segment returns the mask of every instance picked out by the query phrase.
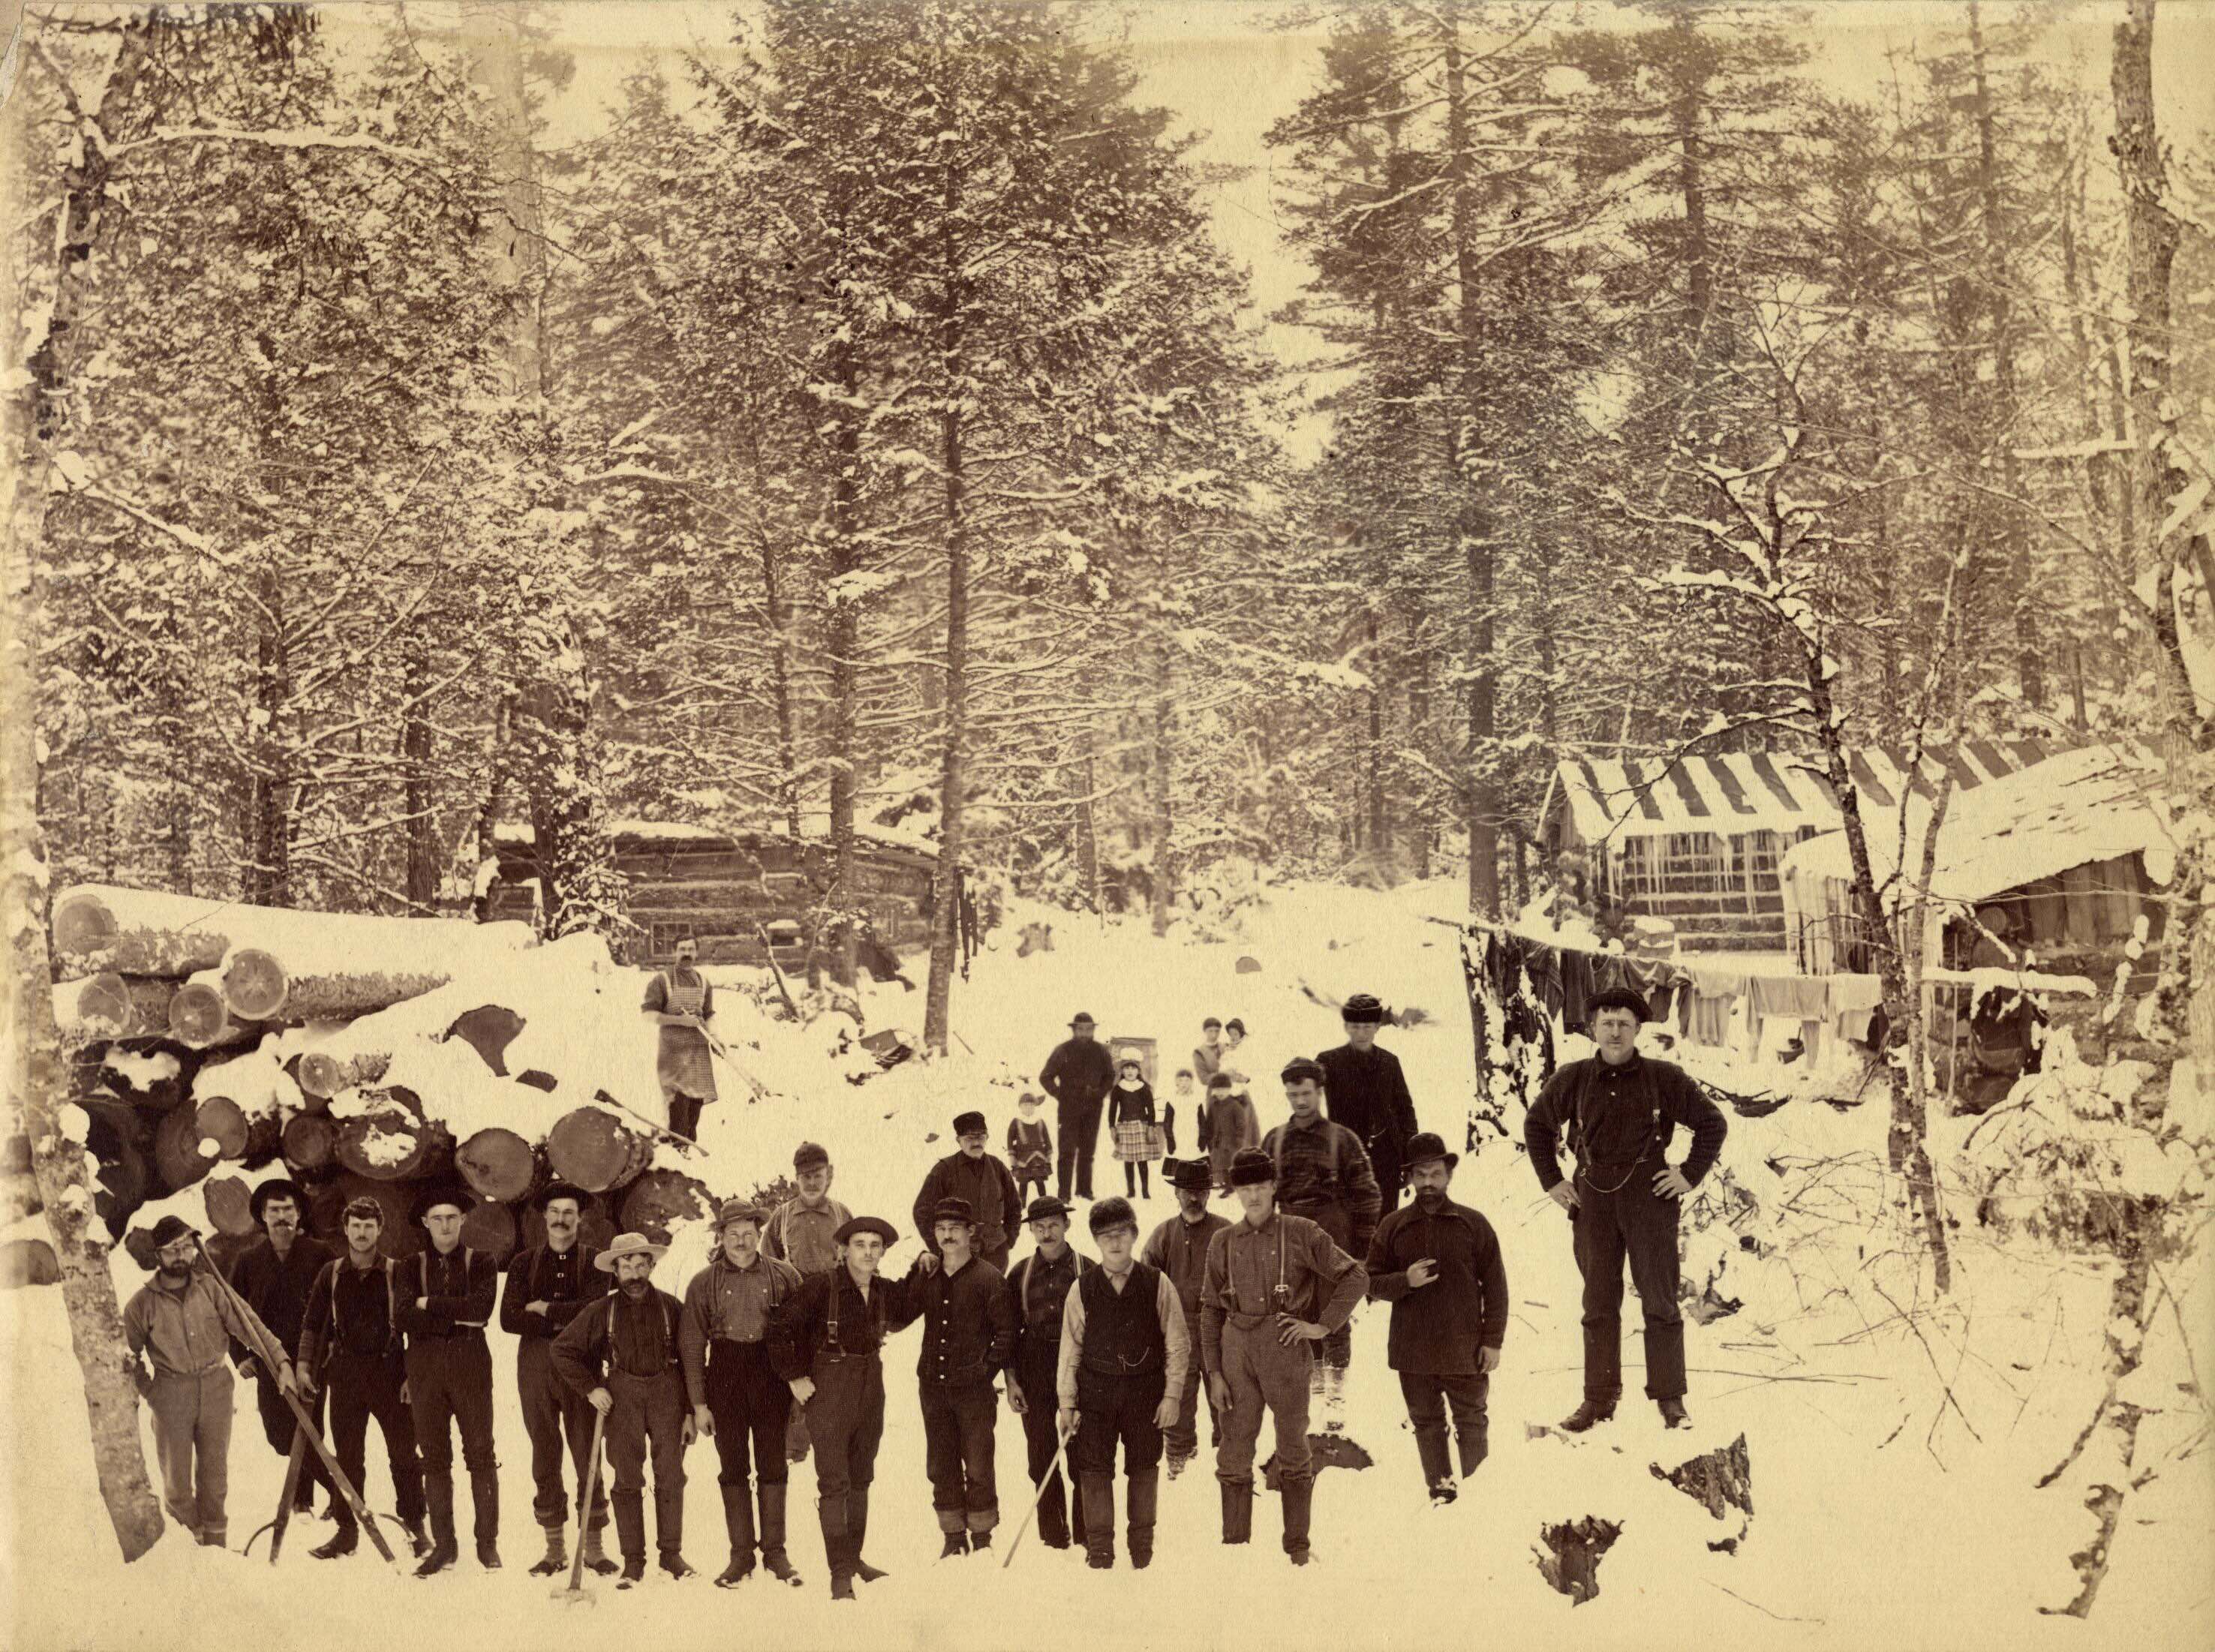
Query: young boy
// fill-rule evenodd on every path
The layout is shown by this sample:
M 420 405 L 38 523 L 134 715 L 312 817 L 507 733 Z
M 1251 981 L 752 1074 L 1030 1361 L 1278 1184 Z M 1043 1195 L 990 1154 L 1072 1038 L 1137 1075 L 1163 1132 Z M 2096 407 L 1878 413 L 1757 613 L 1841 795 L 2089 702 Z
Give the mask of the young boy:
M 1040 1117 L 1040 1098 L 1027 1090 L 1019 1098 L 1017 1116 L 1010 1120 L 1006 1140 L 1009 1164 L 1018 1186 L 1019 1201 L 1046 1196 L 1047 1179 L 1052 1170 L 1052 1147 L 1050 1128 Z
M 1257 1118 L 1251 1101 L 1229 1074 L 1218 1072 L 1210 1081 L 1207 1099 L 1201 1116 L 1200 1141 L 1209 1157 L 1212 1184 L 1218 1193 L 1229 1190 L 1229 1165 L 1239 1149 L 1257 1146 L 1260 1139 Z

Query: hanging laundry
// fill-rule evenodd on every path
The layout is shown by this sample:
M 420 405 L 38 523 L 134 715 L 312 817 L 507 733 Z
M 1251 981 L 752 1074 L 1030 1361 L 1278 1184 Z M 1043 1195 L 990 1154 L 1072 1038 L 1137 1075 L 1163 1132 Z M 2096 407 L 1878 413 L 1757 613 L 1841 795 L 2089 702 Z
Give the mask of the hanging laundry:
M 1848 974 L 1827 977 L 1832 1025 L 1838 1037 L 1850 1043 L 1867 1043 L 1874 1013 L 1882 1004 L 1881 978 L 1873 974 Z

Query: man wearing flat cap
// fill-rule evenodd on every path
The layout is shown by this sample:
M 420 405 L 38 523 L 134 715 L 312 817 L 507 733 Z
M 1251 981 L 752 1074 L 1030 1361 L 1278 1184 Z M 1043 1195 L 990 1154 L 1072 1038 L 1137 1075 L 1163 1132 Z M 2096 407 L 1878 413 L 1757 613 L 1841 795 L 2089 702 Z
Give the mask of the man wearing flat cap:
M 729 1564 L 715 1581 L 719 1587 L 735 1588 L 754 1573 L 757 1542 L 764 1565 L 776 1579 L 796 1587 L 801 1582 L 788 1554 L 786 1437 L 792 1397 L 770 1363 L 768 1332 L 774 1312 L 801 1287 L 801 1274 L 792 1265 L 762 1253 L 759 1242 L 765 1215 L 748 1200 L 730 1200 L 721 1205 L 716 1220 L 716 1249 L 708 1266 L 695 1275 L 686 1288 L 680 1343 L 683 1367 L 696 1429 L 715 1439 L 720 1458 L 718 1482 L 730 1545 Z M 751 1477 L 758 1475 L 759 1496 L 758 1527 Z
M 1073 1539 L 1081 1546 L 1086 1540 L 1082 1499 L 1067 1497 L 1064 1473 L 1053 1465 L 1059 1446 L 1057 1381 L 1065 1306 L 1083 1273 L 1097 1265 L 1068 1244 L 1069 1208 L 1059 1199 L 1043 1196 L 1031 1202 L 1026 1219 L 1035 1248 L 1011 1266 L 1005 1282 L 1016 1323 L 1015 1347 L 1009 1362 L 1008 1402 L 1024 1426 L 1030 1482 L 1039 1490 L 1037 1521 L 1040 1540 L 1049 1548 L 1065 1549 Z
M 1210 1161 L 1204 1159 L 1173 1162 L 1169 1178 L 1178 1204 L 1177 1214 L 1157 1226 L 1145 1241 L 1141 1259 L 1166 1276 L 1176 1291 L 1186 1321 L 1187 1340 L 1193 1351 L 1180 1392 L 1177 1419 L 1164 1430 L 1168 1478 L 1174 1480 L 1198 1450 L 1197 1410 L 1201 1385 L 1199 1357 L 1200 1298 L 1208 1249 L 1215 1234 L 1230 1226 L 1226 1219 L 1207 1209 L 1212 1181 Z M 1210 1398 L 1211 1446 L 1220 1446 L 1220 1416 Z
M 297 1362 L 304 1316 L 315 1278 L 335 1257 L 329 1246 L 303 1232 L 307 1198 L 297 1184 L 280 1176 L 261 1182 L 249 1194 L 249 1209 L 262 1234 L 236 1259 L 228 1275 L 232 1288 L 277 1338 L 288 1360 Z M 258 1406 L 267 1440 L 280 1456 L 290 1456 L 298 1421 L 273 1375 L 262 1368 L 249 1346 L 233 1347 L 238 1369 L 256 1378 Z M 294 1505 L 302 1511 L 311 1508 L 315 1486 L 324 1486 L 334 1519 L 342 1499 L 332 1484 L 320 1456 L 310 1449 L 304 1454 Z M 321 1397 L 302 1402 L 320 1431 L 324 1414 Z
M 592 1255 L 580 1241 L 582 1216 L 591 1196 L 568 1183 L 551 1181 L 532 1201 L 543 1220 L 547 1242 L 518 1251 L 509 1263 L 500 1309 L 500 1328 L 518 1338 L 517 1384 L 534 1480 L 533 1513 L 546 1538 L 546 1553 L 530 1569 L 532 1576 L 556 1576 L 567 1568 L 566 1514 L 572 1498 L 562 1480 L 565 1445 L 575 1478 L 574 1497 L 586 1565 L 604 1575 L 616 1569 L 604 1555 L 601 1537 L 609 1519 L 606 1487 L 596 1486 L 589 1509 L 584 1501 L 590 1477 L 593 1412 L 581 1395 L 556 1374 L 551 1354 L 555 1341 L 591 1302 L 609 1294 L 613 1281 L 592 1265 Z
M 828 1273 L 809 1275 L 773 1316 L 770 1334 L 772 1366 L 806 1412 L 816 1462 L 819 1514 L 834 1600 L 852 1600 L 856 1580 L 872 1582 L 886 1576 L 863 1558 L 874 1471 L 884 1421 L 885 1395 L 880 1349 L 886 1337 L 912 1322 L 920 1312 L 918 1270 L 896 1281 L 877 1276 L 886 1248 L 899 1237 L 889 1223 L 871 1215 L 851 1218 L 837 1231 L 840 1264 Z
M 1396 1208 L 1402 1194 L 1402 1147 L 1418 1130 L 1414 1104 L 1397 1056 L 1376 1042 L 1385 1017 L 1384 1006 L 1374 994 L 1356 992 L 1342 1006 L 1341 1016 L 1347 1043 L 1318 1054 L 1316 1062 L 1322 1068 L 1326 1113 L 1332 1121 L 1346 1125 L 1362 1141 L 1381 1192 L 1383 1210 Z
M 1042 1090 L 1057 1099 L 1057 1193 L 1065 1203 L 1071 1198 L 1073 1178 L 1076 1197 L 1092 1198 L 1092 1166 L 1104 1102 L 1117 1077 L 1110 1051 L 1094 1037 L 1095 1024 L 1090 1014 L 1079 1011 L 1070 1024 L 1071 1037 L 1054 1047 L 1038 1078 Z
M 399 1322 L 406 1334 L 408 1391 L 423 1470 L 433 1548 L 415 1571 L 418 1576 L 429 1576 L 452 1566 L 458 1554 L 453 1503 L 452 1434 L 458 1428 L 471 1489 L 477 1559 L 484 1569 L 498 1569 L 499 1484 L 494 1442 L 492 1367 L 484 1328 L 493 1319 L 499 1278 L 493 1259 L 461 1244 L 462 1226 L 475 1197 L 459 1184 L 433 1184 L 416 1198 L 413 1216 L 427 1232 L 430 1243 L 398 1270 Z
M 234 1404 L 234 1381 L 224 1356 L 232 1348 L 274 1348 L 271 1334 L 250 1309 L 242 1309 L 218 1279 L 194 1267 L 200 1253 L 200 1234 L 179 1216 L 162 1217 L 150 1235 L 157 1267 L 152 1279 L 132 1297 L 122 1314 L 132 1377 L 152 1411 L 166 1510 L 202 1546 L 227 1546 L 227 1466 Z M 296 1381 L 290 1361 L 277 1357 L 273 1380 L 283 1392 L 292 1392 Z
M 912 1208 L 913 1220 L 928 1251 L 936 1256 L 940 1249 L 935 1236 L 937 1208 L 948 1199 L 966 1203 L 976 1227 L 973 1252 L 999 1272 L 1004 1272 L 1022 1208 L 1013 1174 L 1005 1162 L 988 1151 L 988 1127 L 983 1112 L 972 1111 L 961 1113 L 952 1122 L 958 1150 L 936 1161 L 927 1174 Z
M 1488 1455 L 1487 1404 L 1489 1374 L 1497 1368 L 1508 1315 L 1506 1282 L 1496 1235 L 1485 1216 L 1447 1196 L 1457 1158 L 1435 1133 L 1419 1133 L 1407 1142 L 1407 1177 L 1415 1193 L 1414 1202 L 1384 1217 L 1373 1238 L 1367 1260 L 1370 1295 L 1391 1305 L 1387 1362 L 1398 1374 L 1427 1488 L 1435 1504 L 1451 1503 L 1457 1494 L 1447 1449 L 1447 1408 L 1451 1406 L 1462 1478 L 1472 1475 Z
M 923 1321 L 917 1376 L 934 1510 L 944 1540 L 941 1558 L 986 1550 L 998 1520 L 995 1464 L 996 1378 L 1013 1356 L 1019 1321 L 999 1270 L 976 1253 L 977 1216 L 965 1199 L 949 1197 L 940 1200 L 931 1213 L 930 1232 L 937 1265 L 925 1267 L 915 1294 Z
M 1688 1423 L 1683 1322 L 1678 1303 L 1679 1200 L 1698 1184 L 1721 1151 L 1728 1128 L 1721 1113 L 1679 1067 L 1641 1055 L 1635 1043 L 1647 1005 L 1635 990 L 1616 987 L 1589 1000 L 1590 1027 L 1598 1054 L 1558 1068 L 1525 1116 L 1525 1144 L 1543 1189 L 1572 1217 L 1576 1260 L 1583 1277 L 1584 1398 L 1561 1426 L 1579 1433 L 1612 1417 L 1621 1392 L 1621 1310 L 1625 1258 L 1639 1292 L 1643 1319 L 1647 1390 L 1670 1429 Z M 1692 1132 L 1692 1146 L 1680 1170 L 1665 1156 L 1678 1124 Z M 1555 1153 L 1564 1130 L 1577 1166 L 1573 1178 L 1563 1178 Z
M 1322 1069 L 1312 1060 L 1299 1058 L 1287 1064 L 1279 1074 L 1291 1117 L 1286 1123 L 1266 1133 L 1260 1146 L 1273 1162 L 1277 1206 L 1320 1224 L 1338 1248 L 1354 1257 L 1366 1257 L 1383 1202 L 1365 1149 L 1355 1132 L 1322 1115 Z M 1345 1384 L 1351 1355 L 1351 1324 L 1343 1322 L 1333 1328 L 1311 1369 L 1311 1383 L 1321 1404 L 1326 1432 L 1335 1434 L 1343 1428 Z
M 761 1247 L 769 1257 L 791 1263 L 804 1277 L 827 1273 L 840 1263 L 836 1232 L 852 1219 L 851 1210 L 829 1195 L 835 1171 L 826 1149 L 813 1141 L 803 1141 L 793 1156 L 795 1192 L 770 1212 Z M 786 1447 L 788 1462 L 805 1461 L 809 1447 L 805 1407 L 795 1404 L 789 1408 Z
M 1251 1537 L 1254 1458 L 1265 1410 L 1273 1417 L 1282 1501 L 1285 1551 L 1296 1566 L 1310 1564 L 1314 1472 L 1307 1434 L 1312 1346 L 1345 1324 L 1366 1288 L 1366 1272 L 1318 1224 L 1276 1207 L 1276 1166 L 1267 1152 L 1246 1148 L 1231 1162 L 1230 1179 L 1243 1215 L 1211 1240 L 1201 1295 L 1201 1360 L 1213 1407 L 1224 1423 L 1218 1458 L 1224 1544 L 1245 1544 Z
M 643 1579 L 645 1569 L 644 1485 L 646 1463 L 651 1451 L 659 1568 L 674 1582 L 696 1575 L 681 1554 L 684 1484 L 684 1453 L 696 1435 L 680 1364 L 680 1306 L 674 1296 L 652 1285 L 651 1270 L 667 1249 L 637 1233 L 623 1233 L 593 1259 L 598 1271 L 614 1275 L 617 1290 L 590 1303 L 554 1343 L 553 1359 L 562 1379 L 604 1418 L 604 1440 L 614 1482 L 611 1498 L 623 1561 L 619 1588 L 629 1589 Z

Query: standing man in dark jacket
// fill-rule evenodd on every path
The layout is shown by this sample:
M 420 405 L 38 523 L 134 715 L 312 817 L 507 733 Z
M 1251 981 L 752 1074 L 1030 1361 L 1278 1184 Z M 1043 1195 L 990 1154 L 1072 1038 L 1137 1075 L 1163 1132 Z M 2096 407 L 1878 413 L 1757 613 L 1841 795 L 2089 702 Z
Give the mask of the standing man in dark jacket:
M 1040 1539 L 1048 1548 L 1067 1548 L 1072 1537 L 1082 1546 L 1086 1531 L 1081 1498 L 1067 1497 L 1063 1472 L 1053 1465 L 1062 1441 L 1057 1426 L 1058 1400 L 1057 1381 L 1064 1312 L 1071 1291 L 1083 1272 L 1096 1265 L 1068 1244 L 1069 1209 L 1058 1198 L 1034 1199 L 1027 1215 L 1035 1249 L 1009 1270 L 1005 1285 L 1016 1321 L 1016 1341 L 1009 1364 L 1008 1403 L 1024 1425 L 1030 1481 L 1039 1490 L 1037 1524 Z
M 1618 987 L 1598 993 L 1590 1000 L 1591 1030 L 1598 1054 L 1558 1068 L 1525 1117 L 1525 1144 L 1542 1186 L 1573 1218 L 1576 1259 L 1584 1279 L 1585 1398 L 1561 1426 L 1577 1433 L 1612 1417 L 1621 1391 L 1621 1309 L 1625 1257 L 1640 1295 L 1644 1320 L 1647 1389 L 1670 1429 L 1688 1423 L 1683 1322 L 1678 1302 L 1679 1201 L 1707 1174 L 1727 1134 L 1723 1115 L 1678 1066 L 1641 1055 L 1635 1043 L 1647 1006 L 1636 992 Z M 1692 1147 L 1680 1171 L 1665 1158 L 1674 1129 L 1680 1123 L 1692 1131 Z M 1562 1178 L 1555 1147 L 1565 1129 L 1578 1165 L 1574 1180 Z
M 1176 1292 L 1186 1319 L 1187 1337 L 1193 1353 L 1178 1398 L 1178 1416 L 1164 1431 L 1169 1478 L 1175 1480 L 1198 1449 L 1197 1405 L 1202 1386 L 1199 1355 L 1200 1298 L 1208 1249 L 1213 1236 L 1231 1224 L 1207 1209 L 1212 1184 L 1211 1163 L 1203 1159 L 1177 1162 L 1169 1177 L 1179 1206 L 1178 1214 L 1158 1225 L 1145 1241 L 1141 1260 L 1166 1275 Z M 1210 1396 L 1211 1447 L 1220 1446 L 1220 1417 Z
M 883 1427 L 885 1400 L 880 1349 L 885 1337 L 911 1324 L 920 1312 L 918 1270 L 897 1281 L 877 1277 L 885 1249 L 898 1235 L 882 1218 L 852 1217 L 837 1231 L 840 1264 L 829 1272 L 810 1275 L 771 1319 L 772 1365 L 806 1411 L 817 1468 L 819 1514 L 834 1600 L 852 1600 L 855 1580 L 874 1582 L 887 1575 L 864 1560 L 871 1484 Z
M 1451 1405 L 1462 1478 L 1471 1476 L 1488 1455 L 1487 1403 L 1489 1375 L 1498 1366 L 1508 1312 L 1506 1278 L 1496 1235 L 1484 1215 L 1446 1196 L 1457 1158 L 1435 1134 L 1420 1133 L 1407 1143 L 1408 1177 L 1415 1191 L 1414 1203 L 1386 1215 L 1371 1241 L 1367 1266 L 1371 1297 L 1392 1304 L 1388 1347 L 1389 1364 L 1397 1372 L 1433 1504 L 1453 1502 L 1457 1490 L 1447 1453 L 1446 1407 Z
M 597 1270 L 579 1242 L 582 1213 L 591 1196 L 568 1183 L 553 1182 L 536 1197 L 547 1233 L 546 1244 L 518 1251 L 510 1262 L 500 1309 L 500 1328 L 518 1338 L 517 1381 L 524 1425 L 531 1445 L 534 1514 L 546 1536 L 546 1554 L 530 1569 L 532 1576 L 555 1576 L 566 1569 L 566 1513 L 570 1499 L 561 1479 L 565 1442 L 575 1476 L 580 1535 L 586 1564 L 603 1576 L 616 1570 L 603 1551 L 602 1534 L 609 1519 L 606 1488 L 597 1486 L 589 1509 L 585 1503 L 593 1439 L 592 1409 L 555 1370 L 551 1350 L 556 1339 L 591 1302 L 607 1294 L 612 1281 Z
M 484 1328 L 494 1316 L 499 1276 L 490 1257 L 476 1254 L 460 1243 L 461 1227 L 472 1196 L 461 1187 L 433 1185 L 418 1198 L 414 1216 L 429 1233 L 430 1245 L 399 1267 L 399 1322 L 407 1337 L 408 1386 L 423 1465 L 433 1548 L 414 1573 L 426 1577 L 453 1566 L 458 1553 L 453 1506 L 452 1431 L 458 1427 L 471 1486 L 477 1558 L 485 1569 L 498 1569 L 499 1486 L 493 1424 L 492 1365 Z
M 916 1295 L 924 1320 L 917 1374 L 934 1509 L 944 1539 L 941 1558 L 987 1550 L 998 1518 L 995 1465 L 996 1378 L 1014 1355 L 1018 1319 L 999 1271 L 974 1253 L 977 1219 L 966 1200 L 942 1199 L 930 1215 L 936 1266 L 928 1264 Z
M 952 1123 L 959 1149 L 934 1164 L 919 1190 L 912 1212 L 917 1231 L 933 1256 L 940 1252 L 935 1233 L 937 1208 L 947 1200 L 960 1200 L 972 1209 L 977 1231 L 973 1243 L 973 1253 L 1003 1274 L 1022 1208 L 1013 1175 L 1006 1163 L 987 1151 L 988 1128 L 983 1112 L 962 1112 Z
M 1403 1146 L 1419 1129 L 1413 1100 L 1397 1057 L 1376 1043 L 1386 1013 L 1375 995 L 1357 992 L 1341 1007 L 1347 1043 L 1319 1054 L 1316 1061 L 1322 1068 L 1327 1117 L 1350 1128 L 1364 1144 L 1381 1191 L 1384 1211 L 1397 1208 L 1402 1190 Z
M 265 1235 L 238 1257 L 229 1275 L 230 1285 L 275 1337 L 288 1359 L 297 1361 L 304 1316 L 316 1277 L 335 1257 L 330 1247 L 301 1232 L 307 1201 L 301 1189 L 290 1179 L 277 1177 L 255 1186 L 249 1196 L 249 1209 Z M 280 1455 L 290 1457 L 298 1421 L 273 1378 L 247 1346 L 234 1343 L 234 1358 L 238 1368 L 256 1377 L 258 1408 L 267 1441 Z M 296 1509 L 310 1509 L 316 1485 L 325 1486 L 334 1519 L 345 1501 L 332 1485 L 319 1455 L 310 1449 L 304 1456 L 295 1496 Z M 303 1404 L 321 1430 L 324 1411 L 320 1398 L 304 1398 Z
M 604 1436 L 615 1484 L 611 1497 L 623 1558 L 619 1588 L 629 1589 L 643 1579 L 645 1568 L 644 1493 L 646 1464 L 652 1456 L 659 1567 L 674 1582 L 696 1575 L 681 1554 L 684 1484 L 684 1453 L 696 1437 L 680 1364 L 680 1307 L 675 1297 L 651 1284 L 652 1268 L 667 1249 L 637 1233 L 623 1233 L 593 1259 L 596 1270 L 616 1276 L 617 1290 L 590 1303 L 555 1343 L 552 1359 L 563 1380 L 605 1418 Z
M 1092 1166 L 1104 1101 L 1116 1078 L 1110 1052 L 1093 1037 L 1095 1023 L 1090 1014 L 1080 1011 L 1070 1023 L 1071 1037 L 1054 1048 L 1040 1074 L 1039 1083 L 1057 1102 L 1058 1161 L 1058 1196 L 1065 1204 L 1071 1196 L 1072 1173 L 1077 1197 L 1092 1198 Z

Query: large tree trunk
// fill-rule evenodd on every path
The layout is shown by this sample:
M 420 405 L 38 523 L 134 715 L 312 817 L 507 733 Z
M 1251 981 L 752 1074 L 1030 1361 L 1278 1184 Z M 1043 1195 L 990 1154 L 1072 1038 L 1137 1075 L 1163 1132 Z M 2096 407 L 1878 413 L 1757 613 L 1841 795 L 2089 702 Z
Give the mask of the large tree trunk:
M 776 534 L 762 535 L 760 550 L 766 628 L 769 636 L 772 700 L 778 732 L 779 774 L 777 782 L 778 805 L 787 831 L 795 841 L 801 835 L 802 820 L 799 780 L 799 756 L 790 639 L 780 583 L 782 554 Z
M 287 643 L 282 629 L 285 608 L 284 585 L 273 567 L 259 576 L 259 601 L 264 616 L 258 627 L 254 696 L 258 725 L 243 731 L 245 749 L 249 752 L 248 863 L 243 881 L 243 898 L 255 905 L 283 906 L 291 903 L 290 854 L 293 787 L 281 729 L 291 688 Z
M 427 698 L 432 687 L 432 662 L 428 641 L 420 636 L 410 639 L 407 646 L 406 708 L 402 730 L 403 800 L 406 836 L 405 890 L 411 912 L 426 915 L 435 911 L 442 860 L 433 794 L 433 730 Z
M 950 990 L 959 964 L 959 895 L 966 786 L 969 621 L 971 555 L 966 487 L 962 382 L 967 366 L 963 313 L 965 290 L 961 250 L 956 232 L 963 204 L 960 172 L 950 156 L 944 166 L 938 274 L 942 286 L 937 340 L 946 406 L 939 415 L 948 604 L 938 857 L 934 874 L 930 953 L 926 989 L 924 1043 L 943 1055 L 950 1035 Z M 944 106 L 949 119 L 959 107 L 958 96 L 949 95 Z
M 1151 900 L 1151 930 L 1157 937 L 1167 934 L 1177 872 L 1172 842 L 1174 829 L 1174 706 L 1173 670 L 1167 647 L 1157 649 L 1156 669 L 1157 692 L 1154 702 L 1150 766 L 1155 818 Z
M 1097 914 L 1103 910 L 1095 797 L 1096 778 L 1095 737 L 1089 725 L 1081 732 L 1082 756 L 1077 769 L 1078 794 L 1074 813 L 1075 850 L 1082 903 L 1085 911 Z
M 835 981 L 850 988 L 856 981 L 859 936 L 846 914 L 856 873 L 856 813 L 859 770 L 860 612 L 856 603 L 838 581 L 859 569 L 858 476 L 860 431 L 853 409 L 858 388 L 858 369 L 850 347 L 838 355 L 833 378 L 841 391 L 836 417 L 834 478 L 830 510 L 828 648 L 830 672 L 828 801 L 832 880 L 824 900 L 833 922 L 832 972 Z

